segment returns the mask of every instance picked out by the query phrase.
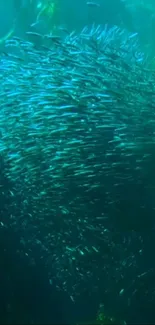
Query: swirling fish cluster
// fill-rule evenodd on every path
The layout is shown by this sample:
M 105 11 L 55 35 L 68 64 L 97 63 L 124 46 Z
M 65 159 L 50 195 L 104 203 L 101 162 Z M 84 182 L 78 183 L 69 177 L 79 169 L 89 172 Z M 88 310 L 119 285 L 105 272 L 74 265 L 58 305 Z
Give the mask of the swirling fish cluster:
M 124 238 L 113 238 L 114 229 L 110 230 L 110 214 L 123 194 L 124 184 L 135 185 L 135 179 L 139 182 L 142 169 L 150 155 L 151 146 L 155 143 L 153 128 L 155 117 L 154 109 L 155 101 L 155 83 L 152 82 L 154 74 L 148 71 L 145 57 L 138 47 L 137 36 L 126 32 L 114 27 L 110 29 L 99 26 L 93 26 L 91 30 L 85 28 L 80 34 L 72 33 L 65 36 L 43 35 L 31 32 L 26 33 L 32 40 L 26 41 L 15 37 L 5 42 L 5 49 L 0 58 L 0 75 L 1 79 L 0 102 L 0 151 L 6 167 L 5 172 L 13 187 L 11 195 L 16 206 L 20 205 L 20 214 L 11 216 L 7 223 L 20 230 L 24 230 L 22 240 L 23 245 L 30 244 L 30 248 L 27 254 L 31 254 L 33 244 L 40 245 L 43 255 L 46 255 L 48 266 L 51 262 L 53 278 L 55 273 L 56 281 L 60 281 L 60 287 L 69 292 L 72 298 L 78 293 L 78 287 L 82 282 L 86 283 L 93 279 L 93 290 L 98 290 L 99 281 L 104 276 L 110 289 L 112 276 L 119 281 L 124 269 L 135 266 L 135 256 L 127 249 L 122 253 L 120 258 L 115 259 L 116 251 L 122 249 Z M 122 265 L 122 256 L 126 261 Z M 20 203 L 16 200 L 20 196 Z

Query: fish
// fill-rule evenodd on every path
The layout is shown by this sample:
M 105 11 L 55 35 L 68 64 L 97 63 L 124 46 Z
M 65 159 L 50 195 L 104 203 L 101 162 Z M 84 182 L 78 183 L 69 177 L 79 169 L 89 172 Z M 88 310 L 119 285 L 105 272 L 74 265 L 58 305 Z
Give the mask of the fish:
M 122 291 L 122 281 L 129 272 L 135 270 L 136 260 L 135 255 L 128 256 L 131 242 L 136 233 L 131 231 L 131 238 L 125 240 L 127 248 L 124 244 L 124 233 L 119 233 L 112 220 L 119 217 L 119 204 L 123 201 L 128 188 L 139 188 L 146 165 L 151 159 L 155 141 L 154 129 L 155 121 L 154 107 L 155 103 L 155 74 L 147 69 L 147 60 L 138 43 L 137 36 L 115 26 L 94 26 L 84 28 L 81 32 L 64 33 L 63 37 L 54 35 L 43 35 L 28 31 L 22 39 L 15 37 L 4 41 L 5 47 L 0 55 L 0 74 L 1 78 L 0 101 L 0 153 L 5 165 L 5 173 L 13 188 L 9 192 L 14 217 L 7 215 L 9 226 L 23 234 L 25 242 L 32 247 L 37 247 L 49 271 L 49 279 L 59 284 L 60 289 L 68 292 L 72 300 L 76 301 L 82 291 L 99 292 L 102 278 L 113 293 L 113 278 L 117 286 L 117 293 Z M 42 38 L 42 45 L 35 44 L 36 38 Z M 28 34 L 34 36 L 31 42 L 26 40 Z M 142 242 L 140 238 L 136 246 L 141 250 Z M 15 50 L 16 56 L 11 53 L 12 44 Z M 123 290 L 126 291 L 125 285 L 123 280 Z M 123 264 L 120 255 L 125 260 Z
M 89 6 L 92 7 L 100 7 L 100 4 L 98 3 L 89 1 L 90 2 L 85 3 Z

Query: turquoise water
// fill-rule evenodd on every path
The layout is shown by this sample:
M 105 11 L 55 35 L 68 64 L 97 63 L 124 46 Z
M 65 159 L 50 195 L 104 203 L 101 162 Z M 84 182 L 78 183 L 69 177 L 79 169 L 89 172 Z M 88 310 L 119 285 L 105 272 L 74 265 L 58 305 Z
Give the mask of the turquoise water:
M 96 0 L 95 2 L 63 0 L 48 1 L 28 0 L 1 1 L 0 10 L 1 21 L 0 34 L 1 41 L 0 56 L 0 198 L 0 253 L 1 261 L 0 324 L 59 324 L 96 323 L 101 307 L 106 319 L 113 318 L 112 322 L 141 323 L 155 323 L 154 307 L 154 288 L 155 266 L 153 254 L 155 221 L 154 217 L 155 205 L 154 155 L 155 113 L 154 36 L 154 18 L 155 6 L 149 1 Z

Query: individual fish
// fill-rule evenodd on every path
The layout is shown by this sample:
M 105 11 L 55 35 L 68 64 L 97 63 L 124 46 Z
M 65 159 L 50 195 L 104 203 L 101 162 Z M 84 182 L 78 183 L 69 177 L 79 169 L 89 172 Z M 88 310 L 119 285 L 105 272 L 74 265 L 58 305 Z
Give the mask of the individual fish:
M 88 6 L 93 7 L 100 7 L 100 4 L 96 2 L 92 2 L 90 1 L 86 3 Z

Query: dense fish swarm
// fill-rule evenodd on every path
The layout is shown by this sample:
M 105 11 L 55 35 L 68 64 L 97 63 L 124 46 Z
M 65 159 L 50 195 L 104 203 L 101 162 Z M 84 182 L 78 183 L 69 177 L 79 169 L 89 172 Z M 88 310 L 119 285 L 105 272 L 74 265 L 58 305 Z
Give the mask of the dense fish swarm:
M 1 80 L 0 101 L 0 150 L 5 166 L 5 174 L 12 185 L 11 195 L 13 211 L 19 208 L 18 218 L 14 211 L 8 220 L 3 220 L 2 226 L 11 226 L 21 230 L 23 245 L 31 244 L 27 254 L 31 255 L 32 245 L 39 245 L 48 265 L 52 264 L 52 278 L 59 282 L 59 287 L 69 292 L 73 301 L 78 293 L 78 288 L 83 281 L 90 288 L 90 280 L 93 281 L 93 290 L 97 290 L 103 276 L 109 288 L 123 278 L 126 268 L 134 268 L 136 263 L 135 257 L 128 248 L 129 240 L 126 249 L 122 251 L 122 246 L 126 240 L 117 236 L 114 229 L 110 225 L 110 216 L 124 192 L 124 186 L 135 186 L 135 182 L 141 182 L 141 172 L 151 154 L 151 148 L 155 141 L 153 129 L 155 118 L 154 108 L 155 102 L 155 74 L 148 71 L 146 61 L 138 46 L 137 35 L 127 33 L 115 27 L 111 29 L 93 26 L 91 30 L 85 28 L 80 34 L 63 32 L 65 36 L 43 35 L 31 32 L 26 33 L 33 42 L 15 38 L 6 41 L 4 51 L 0 57 L 0 76 Z M 139 239 L 139 247 L 140 247 L 142 239 Z

